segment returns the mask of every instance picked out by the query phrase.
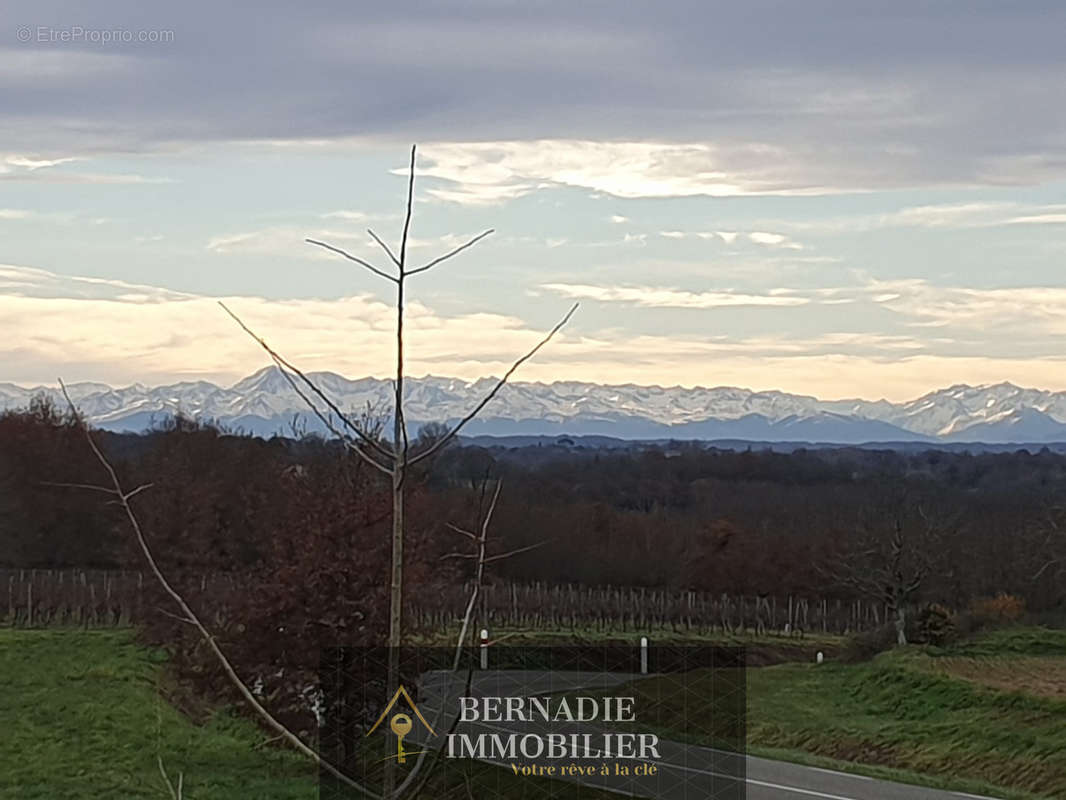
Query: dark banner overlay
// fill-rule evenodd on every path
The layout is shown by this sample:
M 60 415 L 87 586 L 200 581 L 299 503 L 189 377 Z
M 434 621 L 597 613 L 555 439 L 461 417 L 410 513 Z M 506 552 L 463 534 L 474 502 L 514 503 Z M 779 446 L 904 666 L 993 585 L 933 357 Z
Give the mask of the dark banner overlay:
M 404 648 L 400 653 L 400 685 L 388 686 L 389 651 L 385 648 L 335 647 L 324 651 L 320 677 L 322 692 L 320 747 L 324 757 L 378 797 L 391 781 L 395 798 L 496 799 L 641 797 L 659 800 L 739 800 L 745 796 L 746 687 L 743 648 L 708 646 L 579 646 L 473 648 L 462 652 L 456 670 L 454 648 Z M 320 774 L 320 797 L 326 800 L 367 796 L 323 770 Z

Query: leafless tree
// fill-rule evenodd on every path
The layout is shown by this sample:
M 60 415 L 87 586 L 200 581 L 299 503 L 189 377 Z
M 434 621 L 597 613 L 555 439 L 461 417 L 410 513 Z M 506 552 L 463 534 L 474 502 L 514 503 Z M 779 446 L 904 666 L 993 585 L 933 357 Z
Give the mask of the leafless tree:
M 466 552 L 458 551 L 445 554 L 442 559 L 458 558 L 473 561 L 474 567 L 472 588 L 457 638 L 453 669 L 458 669 L 463 648 L 473 636 L 470 626 L 484 583 L 485 566 L 543 546 L 541 542 L 504 552 L 490 555 L 488 551 L 488 539 L 490 527 L 503 483 L 497 480 L 489 505 L 478 532 L 473 532 L 452 524 L 447 526 L 471 542 L 471 549 Z
M 1062 580 L 1066 573 L 1066 507 L 1054 505 L 1047 508 L 1042 518 L 1032 533 L 1031 554 L 1035 561 L 1035 568 L 1030 578 L 1031 583 L 1045 581 L 1052 585 L 1052 589 L 1061 589 Z
M 388 646 L 395 655 L 402 641 L 405 481 L 412 466 L 432 456 L 451 441 L 498 393 L 521 365 L 535 355 L 569 320 L 578 306 L 574 304 L 562 319 L 530 350 L 514 362 L 504 375 L 470 412 L 424 449 L 414 454 L 410 452 L 404 409 L 404 313 L 408 279 L 428 271 L 462 252 L 494 232 L 488 229 L 450 251 L 419 266 L 411 267 L 408 262 L 408 246 L 414 198 L 416 149 L 413 145 L 411 152 L 405 218 L 397 255 L 376 233 L 368 229 L 368 233 L 393 264 L 388 271 L 329 243 L 311 239 L 305 241 L 352 261 L 378 277 L 393 283 L 396 287 L 395 376 L 393 383 L 393 433 L 391 446 L 386 446 L 367 434 L 339 410 L 308 376 L 283 357 L 243 323 L 235 313 L 223 306 L 239 325 L 261 345 L 288 380 L 290 384 L 331 432 L 340 438 L 360 457 L 391 478 L 393 503 Z M 398 663 L 390 669 L 390 691 L 398 675 Z M 329 414 L 337 418 L 340 423 L 334 423 Z
M 903 493 L 890 492 L 885 503 L 867 511 L 867 515 L 847 537 L 840 548 L 826 563 L 819 566 L 819 571 L 830 580 L 874 602 L 883 603 L 893 620 L 898 645 L 906 645 L 907 609 L 936 565 L 937 551 L 946 531 L 955 521 L 939 516 Z

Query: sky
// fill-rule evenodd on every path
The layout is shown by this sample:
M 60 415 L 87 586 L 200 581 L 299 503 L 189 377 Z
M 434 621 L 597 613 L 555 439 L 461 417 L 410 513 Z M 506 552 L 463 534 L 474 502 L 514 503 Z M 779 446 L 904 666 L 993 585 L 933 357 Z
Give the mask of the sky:
M 278 3 L 14 2 L 0 0 L 0 380 L 29 385 L 63 380 L 156 384 L 201 379 L 230 384 L 269 362 L 218 305 L 219 299 L 300 368 L 385 377 L 392 371 L 393 284 L 303 239 L 320 239 L 387 269 L 368 227 L 396 248 L 402 227 L 410 146 L 419 145 L 410 263 L 422 264 L 491 227 L 493 235 L 409 282 L 408 374 L 474 378 L 500 374 L 579 301 L 571 323 L 516 376 L 522 379 L 777 389 L 827 398 L 908 399 L 955 383 L 1011 383 L 1066 390 L 1066 30 L 1066 5 L 1048 2 L 574 2 Z

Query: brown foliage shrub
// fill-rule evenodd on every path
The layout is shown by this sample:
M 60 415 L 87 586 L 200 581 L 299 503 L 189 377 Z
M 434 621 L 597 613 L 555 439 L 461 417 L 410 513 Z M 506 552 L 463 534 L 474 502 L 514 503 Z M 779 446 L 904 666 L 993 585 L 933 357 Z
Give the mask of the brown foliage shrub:
M 391 491 L 386 481 L 364 468 L 354 473 L 327 459 L 286 474 L 278 484 L 283 503 L 271 498 L 269 519 L 253 507 L 249 512 L 258 522 L 255 563 L 205 575 L 202 570 L 179 570 L 178 565 L 189 560 L 174 549 L 194 548 L 197 564 L 210 561 L 221 544 L 217 528 L 205 524 L 202 540 L 176 539 L 157 554 L 164 565 L 170 564 L 180 591 L 217 639 L 239 675 L 279 719 L 294 730 L 308 734 L 315 730 L 312 701 L 324 648 L 335 646 L 367 646 L 384 644 L 387 622 L 391 524 Z M 166 614 L 153 614 L 145 636 L 168 650 L 179 679 L 198 695 L 239 705 L 241 699 L 194 628 Z M 439 534 L 443 525 L 421 486 L 408 487 L 405 578 L 409 601 L 420 591 L 431 591 L 442 546 L 454 544 Z M 154 606 L 176 613 L 172 602 L 155 586 Z M 265 499 L 252 497 L 255 506 Z
M 1024 599 L 1017 596 L 1003 592 L 999 592 L 993 597 L 984 597 L 975 599 L 970 605 L 970 616 L 982 627 L 993 627 L 1013 624 L 1019 621 L 1025 614 L 1026 606 Z

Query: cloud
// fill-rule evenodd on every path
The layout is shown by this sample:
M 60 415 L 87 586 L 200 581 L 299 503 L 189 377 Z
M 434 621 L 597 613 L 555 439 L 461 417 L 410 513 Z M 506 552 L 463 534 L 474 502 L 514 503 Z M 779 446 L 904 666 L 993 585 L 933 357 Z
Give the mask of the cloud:
M 322 217 L 328 219 L 342 219 L 347 221 L 360 222 L 365 222 L 372 218 L 372 215 L 366 212 L 351 210 L 337 210 L 322 214 Z
M 672 239 L 693 239 L 712 240 L 717 239 L 727 244 L 734 244 L 741 236 L 748 242 L 762 246 L 794 250 L 802 250 L 804 246 L 785 234 L 765 231 L 752 231 L 748 232 L 730 231 L 695 231 L 668 230 L 658 232 L 661 237 Z
M 470 143 L 435 142 L 425 146 L 419 172 L 423 176 L 445 182 L 445 188 L 428 189 L 432 196 L 460 203 L 483 204 L 512 200 L 544 186 L 575 187 L 622 198 L 665 197 L 820 194 L 842 190 L 830 187 L 792 186 L 773 178 L 764 178 L 733 160 L 730 154 L 743 146 L 725 149 L 708 143 L 606 142 L 582 140 L 547 140 Z
M 0 266 L 0 353 L 8 379 L 23 383 L 51 382 L 57 374 L 71 380 L 166 382 L 197 376 L 224 382 L 236 380 L 266 363 L 261 349 L 237 328 L 217 305 L 219 298 L 302 369 L 336 371 L 350 376 L 387 375 L 392 363 L 394 313 L 391 304 L 366 294 L 326 299 L 269 300 L 253 296 L 212 297 L 123 282 L 57 274 L 28 267 Z M 1055 354 L 986 353 L 979 342 L 968 350 L 946 333 L 935 338 L 883 331 L 829 330 L 810 334 L 766 333 L 755 335 L 658 334 L 582 328 L 580 314 L 536 359 L 523 366 L 520 377 L 527 380 L 577 380 L 695 385 L 737 385 L 812 393 L 825 397 L 850 396 L 908 398 L 949 383 L 1008 381 L 1066 389 L 1066 361 Z M 445 315 L 422 303 L 412 303 L 408 315 L 409 373 L 448 375 L 470 380 L 504 372 L 513 360 L 535 344 L 554 320 L 532 325 L 511 315 L 483 312 Z M 672 308 L 743 308 L 746 303 L 794 303 L 796 299 L 784 289 L 750 296 L 641 287 L 602 288 L 569 286 L 543 288 L 576 297 Z M 914 319 L 934 313 L 946 302 L 950 309 L 962 290 L 943 290 L 911 282 L 836 291 L 899 296 L 879 301 Z M 1042 286 L 969 297 L 977 307 L 962 317 L 976 327 L 980 315 L 989 311 L 1015 317 L 1034 300 L 1049 310 L 1062 298 Z M 926 302 L 915 311 L 905 310 L 911 297 L 925 293 Z
M 152 177 L 131 173 L 104 173 L 73 171 L 61 168 L 65 165 L 85 161 L 83 157 L 66 156 L 60 157 L 33 157 L 20 154 L 7 154 L 0 156 L 0 181 L 52 183 L 106 184 L 168 183 L 170 179 L 159 177 Z
M 902 316 L 913 319 L 916 326 L 948 328 L 988 334 L 994 330 L 1006 330 L 1020 346 L 1025 337 L 1066 336 L 1066 287 L 1044 286 L 1029 286 L 994 288 L 948 287 L 936 286 L 922 279 L 894 281 L 875 281 L 867 288 L 873 301 Z
M 1040 213 L 1010 218 L 1003 223 L 1011 225 L 1022 224 L 1066 224 L 1066 213 Z
M 711 292 L 694 292 L 676 289 L 646 286 L 598 286 L 558 283 L 545 283 L 540 288 L 573 299 L 588 299 L 606 303 L 620 303 L 645 307 L 704 309 L 746 306 L 782 307 L 806 305 L 810 299 L 785 293 L 773 293 L 758 295 L 721 291 Z
M 1064 58 L 1058 34 L 1066 23 L 1066 10 L 1054 4 L 980 5 L 961 15 L 918 0 L 904 0 L 872 15 L 860 6 L 811 8 L 765 0 L 723 8 L 680 1 L 662 8 L 542 1 L 532 17 L 522 4 L 475 1 L 458 10 L 421 2 L 417 13 L 385 4 L 370 10 L 331 2 L 312 15 L 277 0 L 257 4 L 255 36 L 234 36 L 246 27 L 252 6 L 191 0 L 166 15 L 177 35 L 165 45 L 63 43 L 0 46 L 0 80 L 5 100 L 0 138 L 15 148 L 63 153 L 140 152 L 218 141 L 325 143 L 407 142 L 427 136 L 463 146 L 485 162 L 514 142 L 566 142 L 590 161 L 534 159 L 506 181 L 464 181 L 434 191 L 460 202 L 492 202 L 547 181 L 630 197 L 834 192 L 921 186 L 1016 185 L 1051 181 L 1066 176 L 1065 110 L 1060 101 Z M 145 19 L 136 0 L 115 0 L 81 13 L 78 24 L 106 29 L 117 20 Z M 45 0 L 36 13 L 41 20 L 70 20 L 67 3 Z M 615 177 L 603 162 L 622 156 Z M 599 154 L 588 143 L 608 145 Z
M 955 229 L 991 228 L 1000 226 L 1030 224 L 1061 224 L 1066 222 L 1066 204 L 1026 204 L 1015 202 L 969 202 L 911 206 L 887 213 L 830 217 L 808 221 L 800 221 L 784 219 L 775 220 L 773 224 L 794 231 L 835 234 L 844 233 L 859 233 L 896 228 Z
M 22 156 L 16 156 L 12 155 L 5 158 L 4 163 L 9 166 L 22 167 L 31 171 L 43 168 L 52 167 L 66 163 L 70 163 L 78 160 L 77 158 L 71 157 L 47 159 L 35 159 Z
M 208 240 L 205 249 L 218 254 L 244 253 L 249 254 L 283 254 L 287 256 L 305 258 L 324 258 L 324 251 L 305 242 L 306 238 L 324 240 L 346 249 L 354 243 L 368 255 L 372 241 L 364 230 L 347 230 L 325 229 L 311 225 L 304 227 L 293 225 L 280 225 L 237 233 L 216 235 Z

